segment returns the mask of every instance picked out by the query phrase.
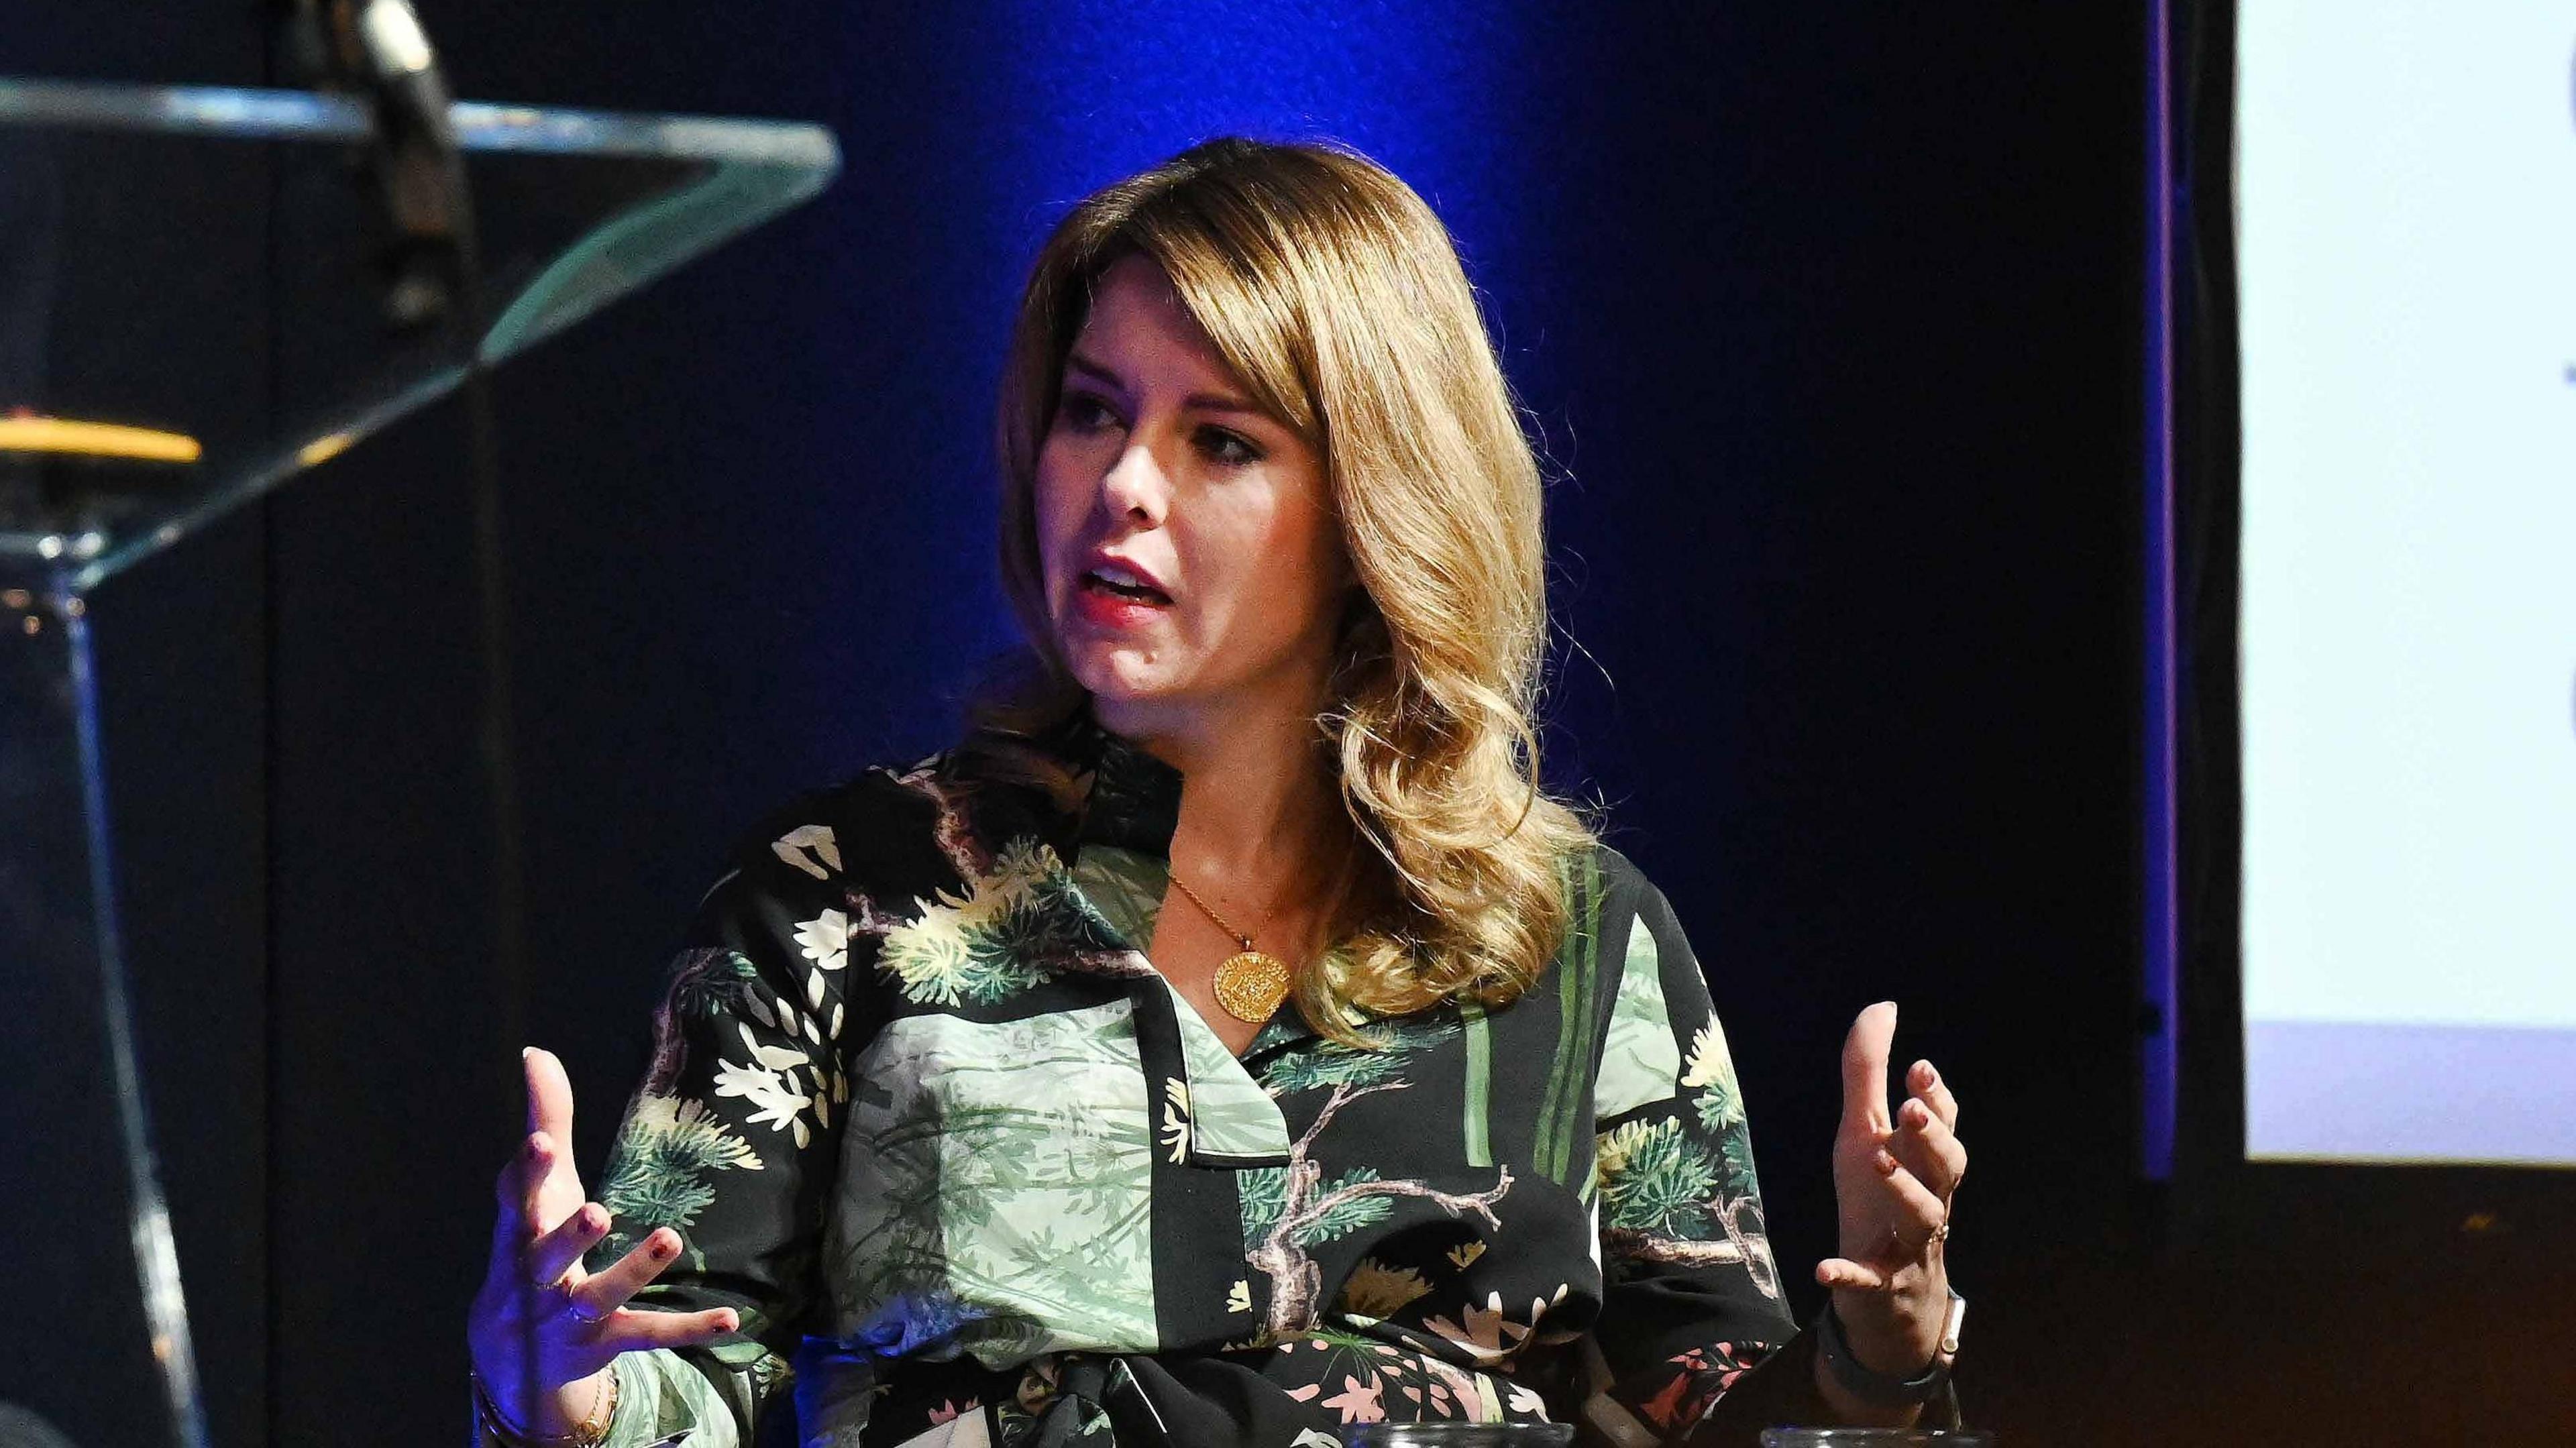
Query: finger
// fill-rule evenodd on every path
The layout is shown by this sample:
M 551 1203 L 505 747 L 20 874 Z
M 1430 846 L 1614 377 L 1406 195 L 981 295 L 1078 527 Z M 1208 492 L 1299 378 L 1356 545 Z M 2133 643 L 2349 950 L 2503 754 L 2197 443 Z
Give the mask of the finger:
M 1947 1209 L 1939 1197 L 1930 1192 L 1918 1178 L 1891 1155 L 1882 1151 L 1879 1161 L 1881 1188 L 1895 1209 L 1896 1219 L 1890 1225 L 1894 1243 L 1864 1244 L 1864 1250 L 1884 1250 L 1892 1245 L 1896 1255 L 1907 1261 L 1921 1257 L 1933 1234 L 1947 1218 Z M 1846 1252 L 1854 1245 L 1846 1238 L 1844 1245 Z
M 540 1232 L 529 1224 L 532 1214 L 529 1182 L 543 1173 L 536 1137 L 523 1138 L 495 1177 L 496 1218 L 488 1271 L 489 1280 L 503 1282 L 516 1281 L 523 1252 Z
M 612 1317 L 603 1332 L 600 1344 L 615 1352 L 707 1346 L 740 1329 L 740 1316 L 734 1309 L 726 1308 L 687 1313 L 626 1309 Z
M 505 1229 L 521 1218 L 527 1178 L 531 1138 L 523 1136 L 495 1176 L 495 1198 Z
M 533 1132 L 525 1139 L 521 1155 L 518 1209 L 523 1232 L 530 1238 L 544 1235 L 556 1226 L 559 1219 L 548 1212 L 546 1199 L 551 1180 L 559 1168 L 563 1142 L 542 1132 Z
M 522 1217 L 531 1192 L 543 1182 L 553 1162 L 555 1142 L 541 1133 L 530 1132 L 520 1138 L 495 1179 L 496 1200 L 506 1218 Z
M 1967 1150 L 1945 1124 L 1918 1099 L 1908 1101 L 1898 1112 L 1898 1129 L 1887 1146 L 1905 1168 L 1944 1204 L 1950 1200 L 1966 1170 Z
M 678 1255 L 681 1243 L 677 1233 L 667 1228 L 658 1228 L 616 1262 L 585 1279 L 573 1292 L 585 1316 L 599 1318 L 623 1306 L 629 1299 L 661 1273 Z
M 1894 1002 L 1879 1002 L 1861 1012 L 1848 1032 L 1842 1055 L 1843 1101 L 1843 1126 L 1848 1129 L 1861 1124 L 1879 1132 L 1889 1129 L 1886 1067 L 1898 1014 Z
M 532 1243 L 522 1255 L 524 1281 L 533 1286 L 547 1286 L 564 1277 L 586 1252 L 608 1233 L 611 1215 L 597 1204 L 586 1203 L 553 1229 Z
M 527 1093 L 527 1129 L 531 1132 L 544 1132 L 562 1144 L 573 1141 L 573 1098 L 568 1078 L 560 1061 L 551 1052 L 530 1046 L 523 1051 L 523 1064 Z
M 1958 1124 L 1958 1102 L 1929 1060 L 1916 1061 L 1909 1074 L 1909 1086 L 1914 1097 L 1921 1100 L 1954 1132 Z
M 1815 1271 L 1818 1285 L 1831 1289 L 1849 1289 L 1865 1291 L 1879 1291 L 1888 1289 L 1891 1281 L 1886 1275 L 1863 1263 L 1839 1257 L 1822 1260 Z

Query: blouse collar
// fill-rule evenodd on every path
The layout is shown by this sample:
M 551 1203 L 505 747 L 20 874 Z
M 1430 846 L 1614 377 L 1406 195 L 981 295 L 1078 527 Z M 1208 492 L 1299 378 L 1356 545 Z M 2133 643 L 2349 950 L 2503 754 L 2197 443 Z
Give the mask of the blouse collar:
M 1131 850 L 1167 861 L 1176 824 L 1184 777 L 1183 772 L 1097 723 L 1086 705 L 1049 736 L 1031 742 L 1050 755 L 1078 781 L 1088 777 L 1088 792 L 1080 791 L 1072 833 L 1076 855 L 1091 844 Z M 1284 1001 L 1241 1058 L 1252 1063 L 1289 1042 L 1315 1035 L 1292 1000 Z M 1354 1025 L 1366 1019 L 1353 1013 Z
M 1086 708 L 1075 719 L 1078 747 L 1090 757 L 1092 780 L 1077 836 L 1080 845 L 1100 844 L 1167 857 L 1176 826 L 1184 776 L 1181 771 L 1128 740 L 1096 724 Z

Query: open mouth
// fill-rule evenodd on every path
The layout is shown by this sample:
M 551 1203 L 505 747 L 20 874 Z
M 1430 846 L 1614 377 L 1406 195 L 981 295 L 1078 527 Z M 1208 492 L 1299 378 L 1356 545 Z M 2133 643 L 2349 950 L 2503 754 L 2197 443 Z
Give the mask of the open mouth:
M 1169 605 L 1172 601 L 1169 595 L 1124 570 L 1113 567 L 1103 567 L 1088 571 L 1082 576 L 1081 585 L 1085 590 L 1126 601 L 1158 605 Z

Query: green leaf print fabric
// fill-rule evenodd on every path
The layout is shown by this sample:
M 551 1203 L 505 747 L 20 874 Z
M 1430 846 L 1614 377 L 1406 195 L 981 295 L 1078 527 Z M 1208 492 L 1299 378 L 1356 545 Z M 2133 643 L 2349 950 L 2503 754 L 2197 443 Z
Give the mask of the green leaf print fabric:
M 595 1267 L 660 1225 L 682 1235 L 683 1256 L 638 1306 L 740 1309 L 743 1331 L 715 1349 L 622 1358 L 615 1445 L 870 1447 L 914 1443 L 1329 1447 L 1347 1424 L 1383 1419 L 1586 1420 L 1613 1442 L 1750 1442 L 1761 1423 L 1822 1416 L 1765 1236 L 1742 1098 L 1701 971 L 1660 893 L 1606 847 L 1565 866 L 1574 924 L 1545 978 L 1513 1004 L 1367 1022 L 1368 1050 L 1330 1043 L 1284 1006 L 1238 1060 L 1143 955 L 1163 896 L 1179 775 L 1080 719 L 1037 741 L 981 739 L 905 770 L 878 769 L 769 820 L 699 909 L 656 1018 L 655 1053 L 596 1188 L 616 1220 Z

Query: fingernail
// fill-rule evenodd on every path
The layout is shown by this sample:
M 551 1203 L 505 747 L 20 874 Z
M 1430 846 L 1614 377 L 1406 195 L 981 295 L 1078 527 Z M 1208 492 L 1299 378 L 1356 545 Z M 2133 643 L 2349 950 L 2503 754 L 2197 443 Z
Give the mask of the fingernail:
M 672 1238 L 657 1235 L 650 1248 L 652 1256 L 658 1259 L 667 1259 L 676 1255 L 678 1248 L 677 1242 Z
M 521 1053 L 521 1057 L 523 1061 L 529 1059 L 534 1053 L 535 1048 L 532 1046 L 523 1046 Z
M 1882 1148 L 1877 1154 L 1876 1163 L 1877 1170 L 1883 1175 L 1891 1176 L 1899 1169 L 1899 1163 L 1893 1155 Z

